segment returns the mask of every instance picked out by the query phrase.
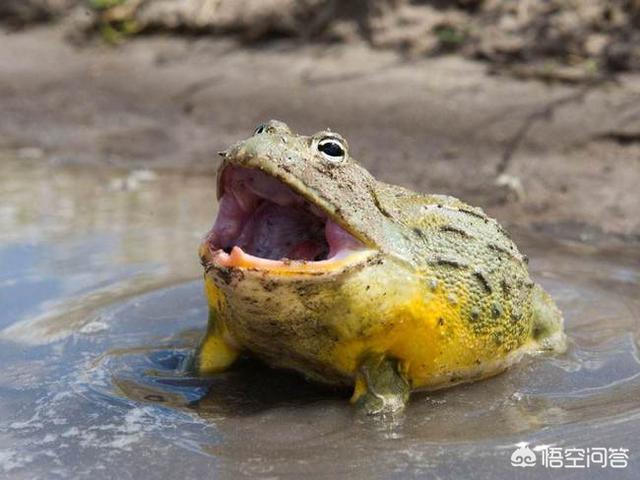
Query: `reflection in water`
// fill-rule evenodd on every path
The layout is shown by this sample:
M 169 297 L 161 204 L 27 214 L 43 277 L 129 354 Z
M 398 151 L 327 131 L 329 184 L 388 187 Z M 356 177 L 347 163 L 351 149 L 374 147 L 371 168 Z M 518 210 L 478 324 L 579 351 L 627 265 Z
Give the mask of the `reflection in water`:
M 0 343 L 4 367 L 0 373 L 0 471 L 16 477 L 89 476 L 96 478 L 178 476 L 325 478 L 348 474 L 352 477 L 513 477 L 509 459 L 518 442 L 585 447 L 629 447 L 637 475 L 640 419 L 639 299 L 640 269 L 637 253 L 620 251 L 605 253 L 583 246 L 561 244 L 520 233 L 522 247 L 532 258 L 532 270 L 565 311 L 571 344 L 564 356 L 532 359 L 493 379 L 440 392 L 414 394 L 406 413 L 382 422 L 356 415 L 346 402 L 350 392 L 310 385 L 297 375 L 271 369 L 247 358 L 225 374 L 204 378 L 192 378 L 183 368 L 205 325 L 206 311 L 195 250 L 201 233 L 208 229 L 213 207 L 213 180 L 168 173 L 156 175 L 54 166 L 7 157 L 0 160 L 0 262 L 0 296 L 4 313 L 0 319 Z

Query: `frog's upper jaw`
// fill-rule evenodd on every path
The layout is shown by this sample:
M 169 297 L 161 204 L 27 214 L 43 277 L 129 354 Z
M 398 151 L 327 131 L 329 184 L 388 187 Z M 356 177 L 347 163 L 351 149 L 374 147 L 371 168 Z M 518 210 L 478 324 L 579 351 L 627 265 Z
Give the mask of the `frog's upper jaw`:
M 377 251 L 370 249 L 331 219 L 323 209 L 309 201 L 282 182 L 260 170 L 232 165 L 228 165 L 222 170 L 219 185 L 219 208 L 217 218 L 201 247 L 200 254 L 204 264 L 218 267 L 247 269 L 289 274 L 324 273 L 340 271 L 353 264 L 363 262 Z

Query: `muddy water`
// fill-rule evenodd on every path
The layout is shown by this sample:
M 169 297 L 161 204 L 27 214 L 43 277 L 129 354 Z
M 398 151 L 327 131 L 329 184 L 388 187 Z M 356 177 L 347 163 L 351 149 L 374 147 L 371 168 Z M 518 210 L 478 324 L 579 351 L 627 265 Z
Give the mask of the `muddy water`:
M 583 478 L 585 470 L 558 469 L 550 473 L 546 467 L 518 468 L 510 466 L 510 456 L 520 441 L 536 446 L 629 448 L 629 466 L 621 470 L 593 467 L 587 472 L 600 478 L 637 478 L 640 473 L 640 358 L 640 256 L 633 252 L 606 252 L 517 232 L 524 251 L 530 255 L 533 274 L 554 295 L 566 315 L 570 346 L 566 355 L 528 360 L 494 379 L 437 393 L 414 395 L 407 411 L 397 418 L 378 421 L 356 416 L 346 402 L 348 392 L 324 390 L 293 376 L 246 361 L 228 373 L 207 379 L 192 378 L 182 373 L 182 364 L 202 332 L 207 314 L 195 251 L 201 234 L 209 227 L 213 212 L 213 179 L 179 174 L 86 169 L 30 159 L 34 152 L 23 152 L 23 156 L 0 154 L 0 349 L 3 367 L 0 371 L 0 478 L 142 478 L 173 477 L 246 478 L 333 478 L 348 474 L 351 478 L 528 477 L 565 475 Z

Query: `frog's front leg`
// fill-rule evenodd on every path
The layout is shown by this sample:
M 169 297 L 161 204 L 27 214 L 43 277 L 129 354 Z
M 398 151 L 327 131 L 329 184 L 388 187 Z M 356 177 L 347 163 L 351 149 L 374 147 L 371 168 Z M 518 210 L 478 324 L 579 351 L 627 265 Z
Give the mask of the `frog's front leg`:
M 394 358 L 388 357 L 381 353 L 367 353 L 361 358 L 356 376 L 355 388 L 351 401 L 357 408 L 370 415 L 398 412 L 404 408 L 409 398 L 410 386 L 404 374 L 401 362 Z
M 216 311 L 211 308 L 209 312 L 209 317 L 207 331 L 196 351 L 190 366 L 194 373 L 204 375 L 218 373 L 225 370 L 233 364 L 240 354 L 239 350 L 229 343 L 222 323 L 218 320 Z

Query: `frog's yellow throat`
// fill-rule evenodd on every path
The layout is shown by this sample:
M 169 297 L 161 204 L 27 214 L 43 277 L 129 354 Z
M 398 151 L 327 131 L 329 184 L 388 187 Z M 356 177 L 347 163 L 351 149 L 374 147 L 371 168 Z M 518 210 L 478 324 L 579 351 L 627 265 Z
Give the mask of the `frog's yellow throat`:
M 502 345 L 496 344 L 495 337 L 499 328 L 479 335 L 461 313 L 468 298 L 462 295 L 455 299 L 443 288 L 430 286 L 399 264 L 374 255 L 362 268 L 350 268 L 338 273 L 301 276 L 292 276 L 238 267 L 227 269 L 214 265 L 205 275 L 205 287 L 211 313 L 208 332 L 200 348 L 199 372 L 214 373 L 223 370 L 233 362 L 240 351 L 249 351 L 273 366 L 297 370 L 310 378 L 324 383 L 350 385 L 355 383 L 354 402 L 362 395 L 364 378 L 359 372 L 363 358 L 373 353 L 396 359 L 402 375 L 412 388 L 438 388 L 493 375 L 500 372 L 527 352 L 536 349 L 528 328 L 522 334 L 505 337 Z
M 516 328 L 504 309 L 505 322 L 496 321 L 490 329 L 481 329 L 463 313 L 474 299 L 472 292 L 461 290 L 455 295 L 441 282 L 427 282 L 430 272 L 416 273 L 378 253 L 359 263 L 351 263 L 341 270 L 308 272 L 304 273 L 293 270 L 262 270 L 246 266 L 225 267 L 215 262 L 206 264 L 205 288 L 210 310 L 209 328 L 198 352 L 197 366 L 200 373 L 214 373 L 226 370 L 243 350 L 250 352 L 273 366 L 297 370 L 313 380 L 332 384 L 355 385 L 353 401 L 359 403 L 364 392 L 371 388 L 361 370 L 363 360 L 373 353 L 397 361 L 398 371 L 412 389 L 436 389 L 497 374 L 528 353 L 543 349 L 559 350 L 563 336 L 560 314 L 544 292 L 536 285 L 522 318 L 524 328 Z M 534 332 L 545 325 L 549 328 L 541 337 Z M 545 338 L 558 340 L 550 349 Z

